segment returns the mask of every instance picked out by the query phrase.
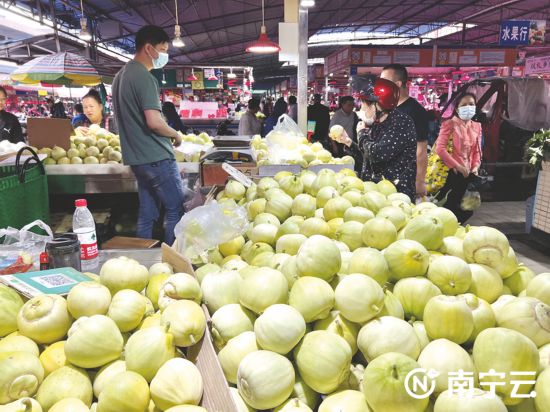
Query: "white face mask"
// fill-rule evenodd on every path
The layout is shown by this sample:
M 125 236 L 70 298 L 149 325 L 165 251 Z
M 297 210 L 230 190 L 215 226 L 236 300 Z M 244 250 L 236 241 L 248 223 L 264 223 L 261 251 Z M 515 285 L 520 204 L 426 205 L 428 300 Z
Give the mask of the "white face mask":
M 152 60 L 153 69 L 160 69 L 162 68 L 168 63 L 169 57 L 168 53 L 162 52 L 155 49 L 155 50 L 158 54 L 158 55 L 157 59 L 153 58 L 151 54 L 147 52 L 149 56 Z
M 369 105 L 363 104 L 362 109 L 357 112 L 358 116 L 365 124 L 365 125 L 370 126 L 374 123 L 375 119 L 375 109 L 373 106 Z
M 468 106 L 463 106 L 458 108 L 458 114 L 460 118 L 461 119 L 466 121 L 472 119 L 476 113 L 476 106 L 474 105 L 466 105 Z
M 374 117 L 365 117 L 364 122 L 367 126 L 371 126 L 374 123 L 375 119 Z

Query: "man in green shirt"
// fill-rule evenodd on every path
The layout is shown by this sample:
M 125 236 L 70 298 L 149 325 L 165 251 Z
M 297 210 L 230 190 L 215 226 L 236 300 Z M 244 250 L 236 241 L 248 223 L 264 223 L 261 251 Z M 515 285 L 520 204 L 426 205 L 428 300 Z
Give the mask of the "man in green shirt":
M 183 184 L 175 159 L 172 144 L 176 146 L 181 145 L 181 138 L 177 131 L 168 126 L 161 113 L 160 93 L 158 83 L 149 70 L 163 68 L 168 60 L 169 35 L 161 28 L 156 26 L 144 26 L 137 32 L 135 41 L 136 51 L 135 57 L 122 68 L 113 81 L 112 94 L 116 121 L 119 128 L 122 153 L 125 164 L 130 165 L 138 183 L 139 207 L 139 215 L 137 225 L 137 236 L 141 238 L 152 238 L 154 222 L 159 219 L 161 205 L 165 211 L 165 242 L 171 244 L 175 241 L 174 228 L 183 214 Z

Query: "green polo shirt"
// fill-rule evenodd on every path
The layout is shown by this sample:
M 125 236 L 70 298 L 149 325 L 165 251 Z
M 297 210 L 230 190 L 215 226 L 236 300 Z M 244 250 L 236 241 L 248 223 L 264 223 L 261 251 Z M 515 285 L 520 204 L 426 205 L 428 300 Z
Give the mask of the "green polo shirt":
M 167 159 L 174 158 L 173 148 L 169 138 L 156 135 L 147 125 L 144 110 L 157 110 L 161 111 L 160 92 L 157 81 L 145 66 L 135 60 L 131 60 L 119 71 L 114 80 L 112 88 L 112 93 L 116 122 L 118 126 L 124 165 L 142 165 Z

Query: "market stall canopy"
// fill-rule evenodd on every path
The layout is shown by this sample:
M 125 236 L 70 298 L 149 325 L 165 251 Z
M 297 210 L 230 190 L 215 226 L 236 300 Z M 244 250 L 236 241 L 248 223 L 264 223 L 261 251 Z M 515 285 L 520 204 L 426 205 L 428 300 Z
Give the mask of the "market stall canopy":
M 82 56 L 68 52 L 62 52 L 54 54 L 38 57 L 26 63 L 11 73 L 11 80 L 29 84 L 44 83 L 71 86 L 93 86 L 101 83 L 101 77 L 96 69 Z

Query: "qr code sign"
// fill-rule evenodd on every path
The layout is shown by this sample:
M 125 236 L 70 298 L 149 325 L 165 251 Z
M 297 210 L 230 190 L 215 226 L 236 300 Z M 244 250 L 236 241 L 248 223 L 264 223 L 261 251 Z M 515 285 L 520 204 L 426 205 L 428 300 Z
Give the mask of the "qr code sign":
M 77 281 L 70 278 L 62 274 L 53 274 L 49 275 L 44 275 L 31 278 L 34 281 L 49 289 L 66 286 L 71 285 L 78 283 Z

